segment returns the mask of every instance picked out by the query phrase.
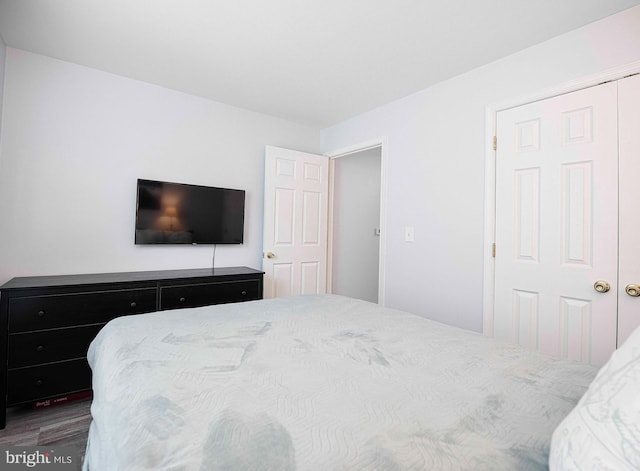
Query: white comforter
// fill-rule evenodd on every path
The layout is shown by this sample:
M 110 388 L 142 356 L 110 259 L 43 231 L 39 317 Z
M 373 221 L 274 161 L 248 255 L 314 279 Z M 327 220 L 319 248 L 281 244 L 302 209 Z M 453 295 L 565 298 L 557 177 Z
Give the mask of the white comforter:
M 558 423 L 569 413 L 597 372 L 592 367 L 555 361 L 512 345 L 502 344 L 472 333 L 362 301 L 331 295 L 296 297 L 145 314 L 114 319 L 100 332 L 88 351 L 93 374 L 94 401 L 85 468 L 92 471 L 143 470 L 497 470 L 546 469 L 551 434 Z

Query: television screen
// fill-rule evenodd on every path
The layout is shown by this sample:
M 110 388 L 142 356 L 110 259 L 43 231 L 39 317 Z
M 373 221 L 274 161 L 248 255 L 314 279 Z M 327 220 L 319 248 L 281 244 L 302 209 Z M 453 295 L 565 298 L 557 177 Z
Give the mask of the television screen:
M 137 196 L 135 234 L 135 244 L 243 244 L 245 190 L 240 190 L 138 179 L 137 184 Z

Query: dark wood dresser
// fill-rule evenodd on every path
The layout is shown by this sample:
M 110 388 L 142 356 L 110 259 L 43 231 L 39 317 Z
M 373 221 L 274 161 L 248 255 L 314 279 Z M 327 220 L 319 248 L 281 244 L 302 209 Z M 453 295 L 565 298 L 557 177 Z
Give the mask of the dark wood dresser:
M 0 363 L 2 370 L 0 377 L 0 428 L 5 428 L 7 407 L 90 390 L 91 386 L 91 372 L 86 360 L 87 347 L 100 329 L 113 318 L 162 310 L 263 299 L 263 272 L 245 267 L 220 268 L 77 275 L 48 276 L 15 278 L 0 287 Z

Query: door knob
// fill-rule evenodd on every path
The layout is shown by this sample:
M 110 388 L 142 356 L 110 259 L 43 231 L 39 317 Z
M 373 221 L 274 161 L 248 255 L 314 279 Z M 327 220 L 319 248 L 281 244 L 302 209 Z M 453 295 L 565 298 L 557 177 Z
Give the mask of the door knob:
M 268 259 L 272 259 L 275 258 L 275 253 L 271 252 L 267 252 L 266 254 L 266 258 Z
M 626 293 L 630 296 L 635 297 L 640 297 L 640 285 L 638 284 L 628 284 L 625 288 Z
M 594 288 L 597 292 L 601 293 L 605 293 L 609 291 L 611 287 L 609 283 L 605 281 L 601 280 L 594 282 Z

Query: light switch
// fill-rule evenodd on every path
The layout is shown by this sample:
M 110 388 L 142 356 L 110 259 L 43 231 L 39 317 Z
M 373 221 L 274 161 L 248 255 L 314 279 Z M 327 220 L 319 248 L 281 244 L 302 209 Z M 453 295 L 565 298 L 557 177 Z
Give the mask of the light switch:
M 414 242 L 414 227 L 410 226 L 406 226 L 405 229 L 405 242 Z

